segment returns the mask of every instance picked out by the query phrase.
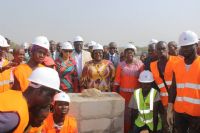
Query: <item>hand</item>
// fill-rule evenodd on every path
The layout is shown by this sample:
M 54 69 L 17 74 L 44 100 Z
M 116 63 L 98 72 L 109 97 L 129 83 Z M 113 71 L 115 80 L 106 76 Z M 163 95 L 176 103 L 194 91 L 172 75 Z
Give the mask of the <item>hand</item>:
M 174 123 L 174 114 L 173 103 L 169 103 L 168 105 L 167 112 L 167 122 L 170 128 L 172 128 Z

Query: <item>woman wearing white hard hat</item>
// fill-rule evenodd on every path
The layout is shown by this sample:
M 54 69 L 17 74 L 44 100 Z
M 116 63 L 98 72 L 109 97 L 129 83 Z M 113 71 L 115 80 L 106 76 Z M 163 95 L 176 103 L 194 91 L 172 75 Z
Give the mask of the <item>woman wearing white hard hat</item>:
M 130 115 L 130 111 L 128 108 L 128 104 L 132 94 L 137 87 L 138 89 L 139 85 L 138 78 L 140 73 L 143 69 L 143 64 L 139 59 L 135 58 L 135 55 L 137 51 L 136 47 L 133 44 L 129 43 L 124 46 L 124 52 L 125 60 L 119 63 L 117 67 L 116 73 L 113 90 L 119 92 L 119 93 L 125 100 L 125 124 L 125 133 L 127 133 L 130 127 L 131 122 Z
M 114 79 L 115 73 L 115 69 L 112 63 L 108 60 L 104 60 L 103 57 L 103 46 L 99 44 L 96 44 L 93 48 L 92 56 L 93 60 L 86 63 L 83 69 L 83 70 L 80 82 L 81 89 L 85 89 L 94 88 L 98 89 L 104 92 L 111 91 L 112 89 L 112 84 Z
M 48 117 L 45 120 L 42 127 L 43 127 L 42 131 L 46 133 L 78 133 L 77 122 L 75 118 L 73 116 L 69 115 L 68 114 L 70 101 L 70 97 L 64 92 L 60 92 L 54 96 L 54 101 L 52 113 L 50 113 Z
M 28 79 L 30 83 L 28 87 L 24 92 L 13 90 L 8 90 L 3 93 L 0 93 L 0 102 L 1 100 L 0 107 L 0 128 L 1 126 L 0 132 L 3 133 L 11 132 L 14 133 L 20 133 L 29 132 L 28 130 L 32 127 L 40 127 L 43 121 L 48 115 L 50 111 L 50 105 L 56 92 L 59 92 L 60 81 L 59 78 L 58 73 L 53 69 L 45 67 L 39 67 L 41 68 L 36 68 Z M 51 74 L 51 76 L 45 76 L 48 75 Z M 24 130 L 26 129 L 27 131 Z
M 144 71 L 140 73 L 138 81 L 141 83 L 140 88 L 135 90 L 133 94 L 129 103 L 129 108 L 133 109 L 132 110 L 132 112 L 131 119 L 133 124 L 131 126 L 131 133 L 139 133 L 143 131 L 144 132 L 152 132 L 161 133 L 162 123 L 161 124 L 161 119 L 158 112 L 159 112 L 159 107 L 161 104 L 159 92 L 156 89 L 152 88 L 152 82 L 154 81 L 153 76 L 151 72 L 147 70 Z
M 72 93 L 73 92 L 79 92 L 78 87 L 78 75 L 76 67 L 76 63 L 72 57 L 71 56 L 74 49 L 71 43 L 70 42 L 66 42 L 61 44 L 61 55 L 57 58 L 55 62 L 56 64 L 56 70 L 58 71 L 60 78 L 61 83 L 60 88 L 63 91 Z
M 16 67 L 14 73 L 15 78 L 14 81 L 13 89 L 18 90 L 25 91 L 28 86 L 29 82 L 27 79 L 31 74 L 34 69 L 38 67 L 42 66 L 44 65 L 40 65 L 44 62 L 44 60 L 47 55 L 49 48 L 49 42 L 47 38 L 43 36 L 37 36 L 32 43 L 32 45 L 31 54 L 32 54 L 30 59 L 26 64 L 22 64 Z

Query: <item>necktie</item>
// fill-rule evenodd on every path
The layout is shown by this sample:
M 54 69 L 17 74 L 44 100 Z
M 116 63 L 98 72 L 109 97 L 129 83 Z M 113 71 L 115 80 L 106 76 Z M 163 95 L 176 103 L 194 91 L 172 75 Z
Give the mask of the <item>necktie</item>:
M 111 57 L 111 62 L 114 63 L 114 58 L 112 54 Z

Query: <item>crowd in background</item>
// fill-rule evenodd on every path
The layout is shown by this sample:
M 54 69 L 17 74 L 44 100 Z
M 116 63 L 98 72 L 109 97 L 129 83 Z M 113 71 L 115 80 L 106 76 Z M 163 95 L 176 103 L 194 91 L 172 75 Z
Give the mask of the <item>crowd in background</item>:
M 200 82 L 200 59 L 198 55 L 200 52 L 200 42 L 196 34 L 191 31 L 181 33 L 178 44 L 174 41 L 167 42 L 154 39 L 150 40 L 148 47 L 148 51 L 142 51 L 140 56 L 137 53 L 137 49 L 135 45 L 131 43 L 123 44 L 123 51 L 119 51 L 117 42 L 111 42 L 107 45 L 102 45 L 94 41 L 85 43 L 81 36 L 77 36 L 71 41 L 62 42 L 49 41 L 45 36 L 39 36 L 34 39 L 32 43 L 26 43 L 10 51 L 9 38 L 6 42 L 0 41 L 0 79 L 0 93 L 4 93 L 10 89 L 19 91 L 26 93 L 29 87 L 37 88 L 40 83 L 39 79 L 33 83 L 29 78 L 37 68 L 46 67 L 52 68 L 58 72 L 60 84 L 58 89 L 66 93 L 60 93 L 60 96 L 54 97 L 54 101 L 60 101 L 54 107 L 54 113 L 59 112 L 59 104 L 64 106 L 69 107 L 70 99 L 67 93 L 78 93 L 85 89 L 95 88 L 103 92 L 118 92 L 125 100 L 125 108 L 124 121 L 125 133 L 131 132 L 138 133 L 145 130 L 149 132 L 173 132 L 184 133 L 188 132 L 195 133 L 199 132 L 200 126 L 196 123 L 200 123 L 200 94 L 199 90 Z M 42 132 L 49 129 L 44 126 L 51 127 L 50 123 L 54 123 L 54 127 L 59 131 L 64 130 L 62 125 L 65 119 L 72 123 L 72 129 L 65 129 L 74 132 L 78 132 L 74 118 L 67 118 L 63 117 L 68 113 L 68 108 L 60 114 L 52 114 L 43 116 L 45 120 L 43 127 L 40 127 Z M 38 128 L 34 129 L 34 123 L 28 133 L 34 132 L 39 130 Z M 42 75 L 44 78 L 51 77 L 53 73 L 47 73 L 46 75 Z M 37 110 L 32 109 L 34 113 Z M 61 97 L 65 97 L 64 101 Z M 48 87 L 48 85 L 41 84 Z M 0 105 L 0 112 L 2 111 Z M 55 116 L 60 116 L 59 118 Z

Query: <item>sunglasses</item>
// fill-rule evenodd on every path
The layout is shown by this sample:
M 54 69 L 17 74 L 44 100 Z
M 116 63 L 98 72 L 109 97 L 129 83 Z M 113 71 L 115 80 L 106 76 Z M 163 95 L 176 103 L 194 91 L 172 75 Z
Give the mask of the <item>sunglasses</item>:
M 69 52 L 67 53 L 72 53 L 74 51 L 72 50 L 67 50 L 63 49 L 63 50 L 65 53 Z

